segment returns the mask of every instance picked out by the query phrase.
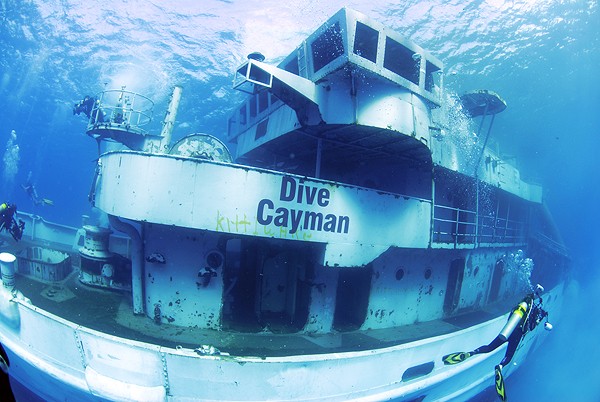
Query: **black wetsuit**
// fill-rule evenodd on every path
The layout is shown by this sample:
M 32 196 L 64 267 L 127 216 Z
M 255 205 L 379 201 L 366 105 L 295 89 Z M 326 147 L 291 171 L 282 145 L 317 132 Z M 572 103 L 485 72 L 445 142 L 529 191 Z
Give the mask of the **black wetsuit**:
M 4 229 L 5 230 L 9 231 L 10 228 L 14 219 L 14 214 L 16 209 L 11 204 L 7 203 L 0 204 L 0 231 Z
M 508 342 L 507 349 L 504 357 L 500 363 L 501 367 L 505 367 L 512 359 L 521 340 L 525 334 L 535 328 L 543 318 L 547 316 L 547 312 L 543 310 L 539 304 L 537 304 L 531 299 L 524 299 L 529 307 L 519 323 L 506 340 L 499 335 L 491 341 L 488 345 L 482 346 L 474 350 L 471 354 L 488 353 L 496 349 L 506 342 Z
M 99 123 L 104 122 L 104 114 L 102 110 L 98 107 L 95 108 L 96 100 L 94 97 L 87 96 L 77 104 L 75 104 L 73 109 L 73 113 L 78 115 L 83 112 L 89 120 L 91 116 L 93 121 Z
M 4 372 L 4 370 L 0 370 L 0 393 L 2 396 L 2 401 L 14 402 L 15 400 L 11 387 L 8 372 Z M 3 362 L 6 366 L 5 366 L 8 370 L 9 364 L 8 356 L 6 353 L 1 343 L 0 345 L 0 355 Z
M 509 363 L 514 355 L 519 344 L 522 338 L 526 332 L 523 331 L 523 325 L 522 321 L 513 331 L 509 337 L 505 340 L 498 335 L 495 339 L 487 345 L 479 347 L 470 354 L 488 353 L 496 349 L 506 342 L 508 342 L 507 349 L 505 355 L 500 364 L 503 368 Z

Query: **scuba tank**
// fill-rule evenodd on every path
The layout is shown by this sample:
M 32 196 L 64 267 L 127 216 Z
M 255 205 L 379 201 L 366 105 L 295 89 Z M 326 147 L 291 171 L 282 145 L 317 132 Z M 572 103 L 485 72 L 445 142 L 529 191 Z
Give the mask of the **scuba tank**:
M 528 308 L 528 304 L 523 300 L 513 311 L 508 321 L 498 336 L 505 342 L 520 322 L 525 315 Z

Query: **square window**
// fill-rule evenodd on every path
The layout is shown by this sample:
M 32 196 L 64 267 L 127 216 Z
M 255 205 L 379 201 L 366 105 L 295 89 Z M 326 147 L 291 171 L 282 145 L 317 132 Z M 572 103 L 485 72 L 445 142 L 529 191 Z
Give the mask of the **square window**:
M 354 46 L 354 53 L 362 57 L 375 63 L 377 56 L 377 48 L 379 36 L 379 32 L 376 30 L 360 22 L 357 22 L 356 26 Z
M 421 57 L 416 53 L 391 38 L 387 37 L 386 40 L 384 62 L 384 67 L 389 70 L 418 85 L 419 81 L 420 65 Z
M 313 71 L 316 72 L 340 56 L 344 54 L 344 46 L 340 26 L 338 22 L 337 22 L 331 26 L 311 44 L 311 48 L 313 59 Z

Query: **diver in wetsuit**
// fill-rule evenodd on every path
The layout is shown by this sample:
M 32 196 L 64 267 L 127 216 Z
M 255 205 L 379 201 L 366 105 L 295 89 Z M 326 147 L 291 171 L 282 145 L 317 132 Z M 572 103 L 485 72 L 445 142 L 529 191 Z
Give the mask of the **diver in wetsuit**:
M 86 95 L 83 99 L 73 106 L 73 112 L 74 116 L 75 114 L 79 115 L 80 113 L 84 113 L 89 119 L 95 102 L 94 98 Z
M 93 97 L 86 95 L 83 99 L 73 106 L 73 115 L 77 114 L 84 113 L 88 119 L 93 118 L 94 122 L 104 122 L 104 113 L 99 106 L 95 108 L 97 100 Z
M 26 184 L 21 186 L 23 189 L 31 199 L 36 206 L 41 205 L 43 206 L 48 205 L 54 205 L 53 201 L 46 198 L 40 198 L 38 195 L 37 190 L 35 186 L 32 181 L 32 172 L 29 172 L 28 178 Z
M 445 365 L 451 365 L 459 363 L 474 355 L 484 353 L 488 353 L 496 349 L 508 341 L 507 349 L 504 357 L 501 361 L 495 368 L 495 386 L 498 397 L 504 402 L 506 399 L 506 395 L 502 370 L 512 359 L 520 342 L 526 333 L 535 329 L 540 322 L 545 318 L 546 320 L 545 329 L 552 330 L 552 325 L 547 322 L 548 312 L 542 308 L 542 299 L 539 293 L 544 290 L 541 285 L 537 285 L 536 291 L 525 296 L 521 302 L 513 309 L 506 324 L 498 335 L 488 344 L 480 347 L 470 352 L 461 352 L 448 354 L 442 358 Z
M 10 233 L 15 240 L 19 241 L 22 237 L 25 224 L 22 220 L 17 221 L 14 217 L 17 210 L 17 206 L 8 202 L 0 204 L 0 231 L 5 230 Z

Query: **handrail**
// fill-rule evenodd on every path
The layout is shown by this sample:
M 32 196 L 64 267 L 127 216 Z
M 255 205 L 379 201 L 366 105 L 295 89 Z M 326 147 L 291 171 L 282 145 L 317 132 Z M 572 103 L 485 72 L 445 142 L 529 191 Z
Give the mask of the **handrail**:
M 467 245 L 475 246 L 482 243 L 489 244 L 519 244 L 525 242 L 525 228 L 526 222 L 504 217 L 499 217 L 491 215 L 478 217 L 476 211 L 443 205 L 435 204 L 433 207 L 432 230 L 432 243 L 439 244 L 452 244 L 454 248 Z
M 98 128 L 123 128 L 135 132 L 144 132 L 142 127 L 152 122 L 154 102 L 146 96 L 121 88 L 102 91 L 96 95 L 96 101 L 92 109 L 88 123 L 88 131 Z

